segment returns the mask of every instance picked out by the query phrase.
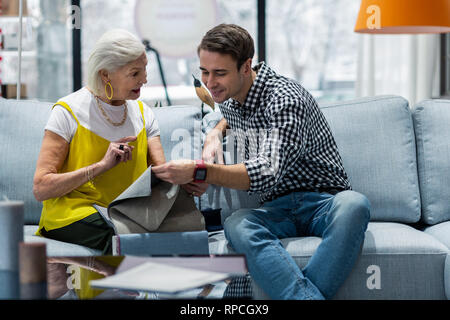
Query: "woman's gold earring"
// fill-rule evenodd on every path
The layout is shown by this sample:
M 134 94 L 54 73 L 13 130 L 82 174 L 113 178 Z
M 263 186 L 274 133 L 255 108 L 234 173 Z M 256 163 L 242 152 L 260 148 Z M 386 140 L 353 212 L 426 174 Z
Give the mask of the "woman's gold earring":
M 112 100 L 113 96 L 113 88 L 109 81 L 105 84 L 105 91 L 106 97 L 110 100 Z M 107 86 L 111 87 L 110 88 L 111 93 L 109 96 L 108 93 Z

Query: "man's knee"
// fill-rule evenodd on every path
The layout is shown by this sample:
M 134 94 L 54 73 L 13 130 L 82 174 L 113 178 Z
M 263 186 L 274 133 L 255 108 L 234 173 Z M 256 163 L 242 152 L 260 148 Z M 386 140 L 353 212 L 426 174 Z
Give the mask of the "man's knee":
M 226 238 L 235 250 L 240 251 L 244 251 L 251 250 L 252 247 L 258 245 L 263 240 L 268 240 L 270 237 L 262 219 L 259 217 L 260 212 L 257 212 L 257 209 L 241 209 L 236 211 L 224 221 L 224 230 Z
M 370 219 L 370 203 L 366 196 L 354 191 L 344 191 L 335 195 L 335 205 L 339 210 L 341 216 L 348 219 L 348 222 L 353 224 L 358 223 L 366 226 Z
M 236 241 L 246 234 L 245 230 L 245 226 L 246 222 L 245 222 L 247 214 L 245 209 L 241 209 L 236 211 L 228 217 L 226 219 L 224 222 L 224 229 L 225 235 L 229 242 L 234 243 L 232 242 Z
M 244 220 L 246 215 L 246 211 L 245 209 L 241 209 L 232 213 L 230 216 L 225 219 L 224 224 L 224 229 L 227 230 L 233 230 L 237 229 L 242 222 L 242 220 Z

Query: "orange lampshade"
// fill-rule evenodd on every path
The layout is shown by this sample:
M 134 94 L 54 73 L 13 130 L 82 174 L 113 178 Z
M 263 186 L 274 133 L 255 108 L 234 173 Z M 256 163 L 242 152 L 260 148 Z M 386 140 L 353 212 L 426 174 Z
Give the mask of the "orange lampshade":
M 450 32 L 450 0 L 362 0 L 354 32 L 367 33 L 401 34 L 404 33 L 412 34 L 419 33 L 443 33 Z

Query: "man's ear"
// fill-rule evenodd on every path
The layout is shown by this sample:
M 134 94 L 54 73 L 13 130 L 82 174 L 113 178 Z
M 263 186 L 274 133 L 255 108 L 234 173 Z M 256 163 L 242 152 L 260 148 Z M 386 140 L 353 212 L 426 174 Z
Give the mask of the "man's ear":
M 252 70 L 252 58 L 250 58 L 246 60 L 241 67 L 241 72 L 245 75 L 247 76 L 251 74 Z

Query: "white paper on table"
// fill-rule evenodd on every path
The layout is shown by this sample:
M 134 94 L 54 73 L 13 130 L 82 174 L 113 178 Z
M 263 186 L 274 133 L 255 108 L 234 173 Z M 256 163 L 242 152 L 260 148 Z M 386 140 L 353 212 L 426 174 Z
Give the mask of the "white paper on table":
M 147 262 L 138 266 L 117 274 L 101 279 L 90 281 L 90 286 L 95 288 L 106 289 L 117 289 L 143 291 L 150 291 L 170 293 L 175 293 L 186 290 L 195 288 L 229 278 L 231 274 L 192 269 L 151 262 Z

